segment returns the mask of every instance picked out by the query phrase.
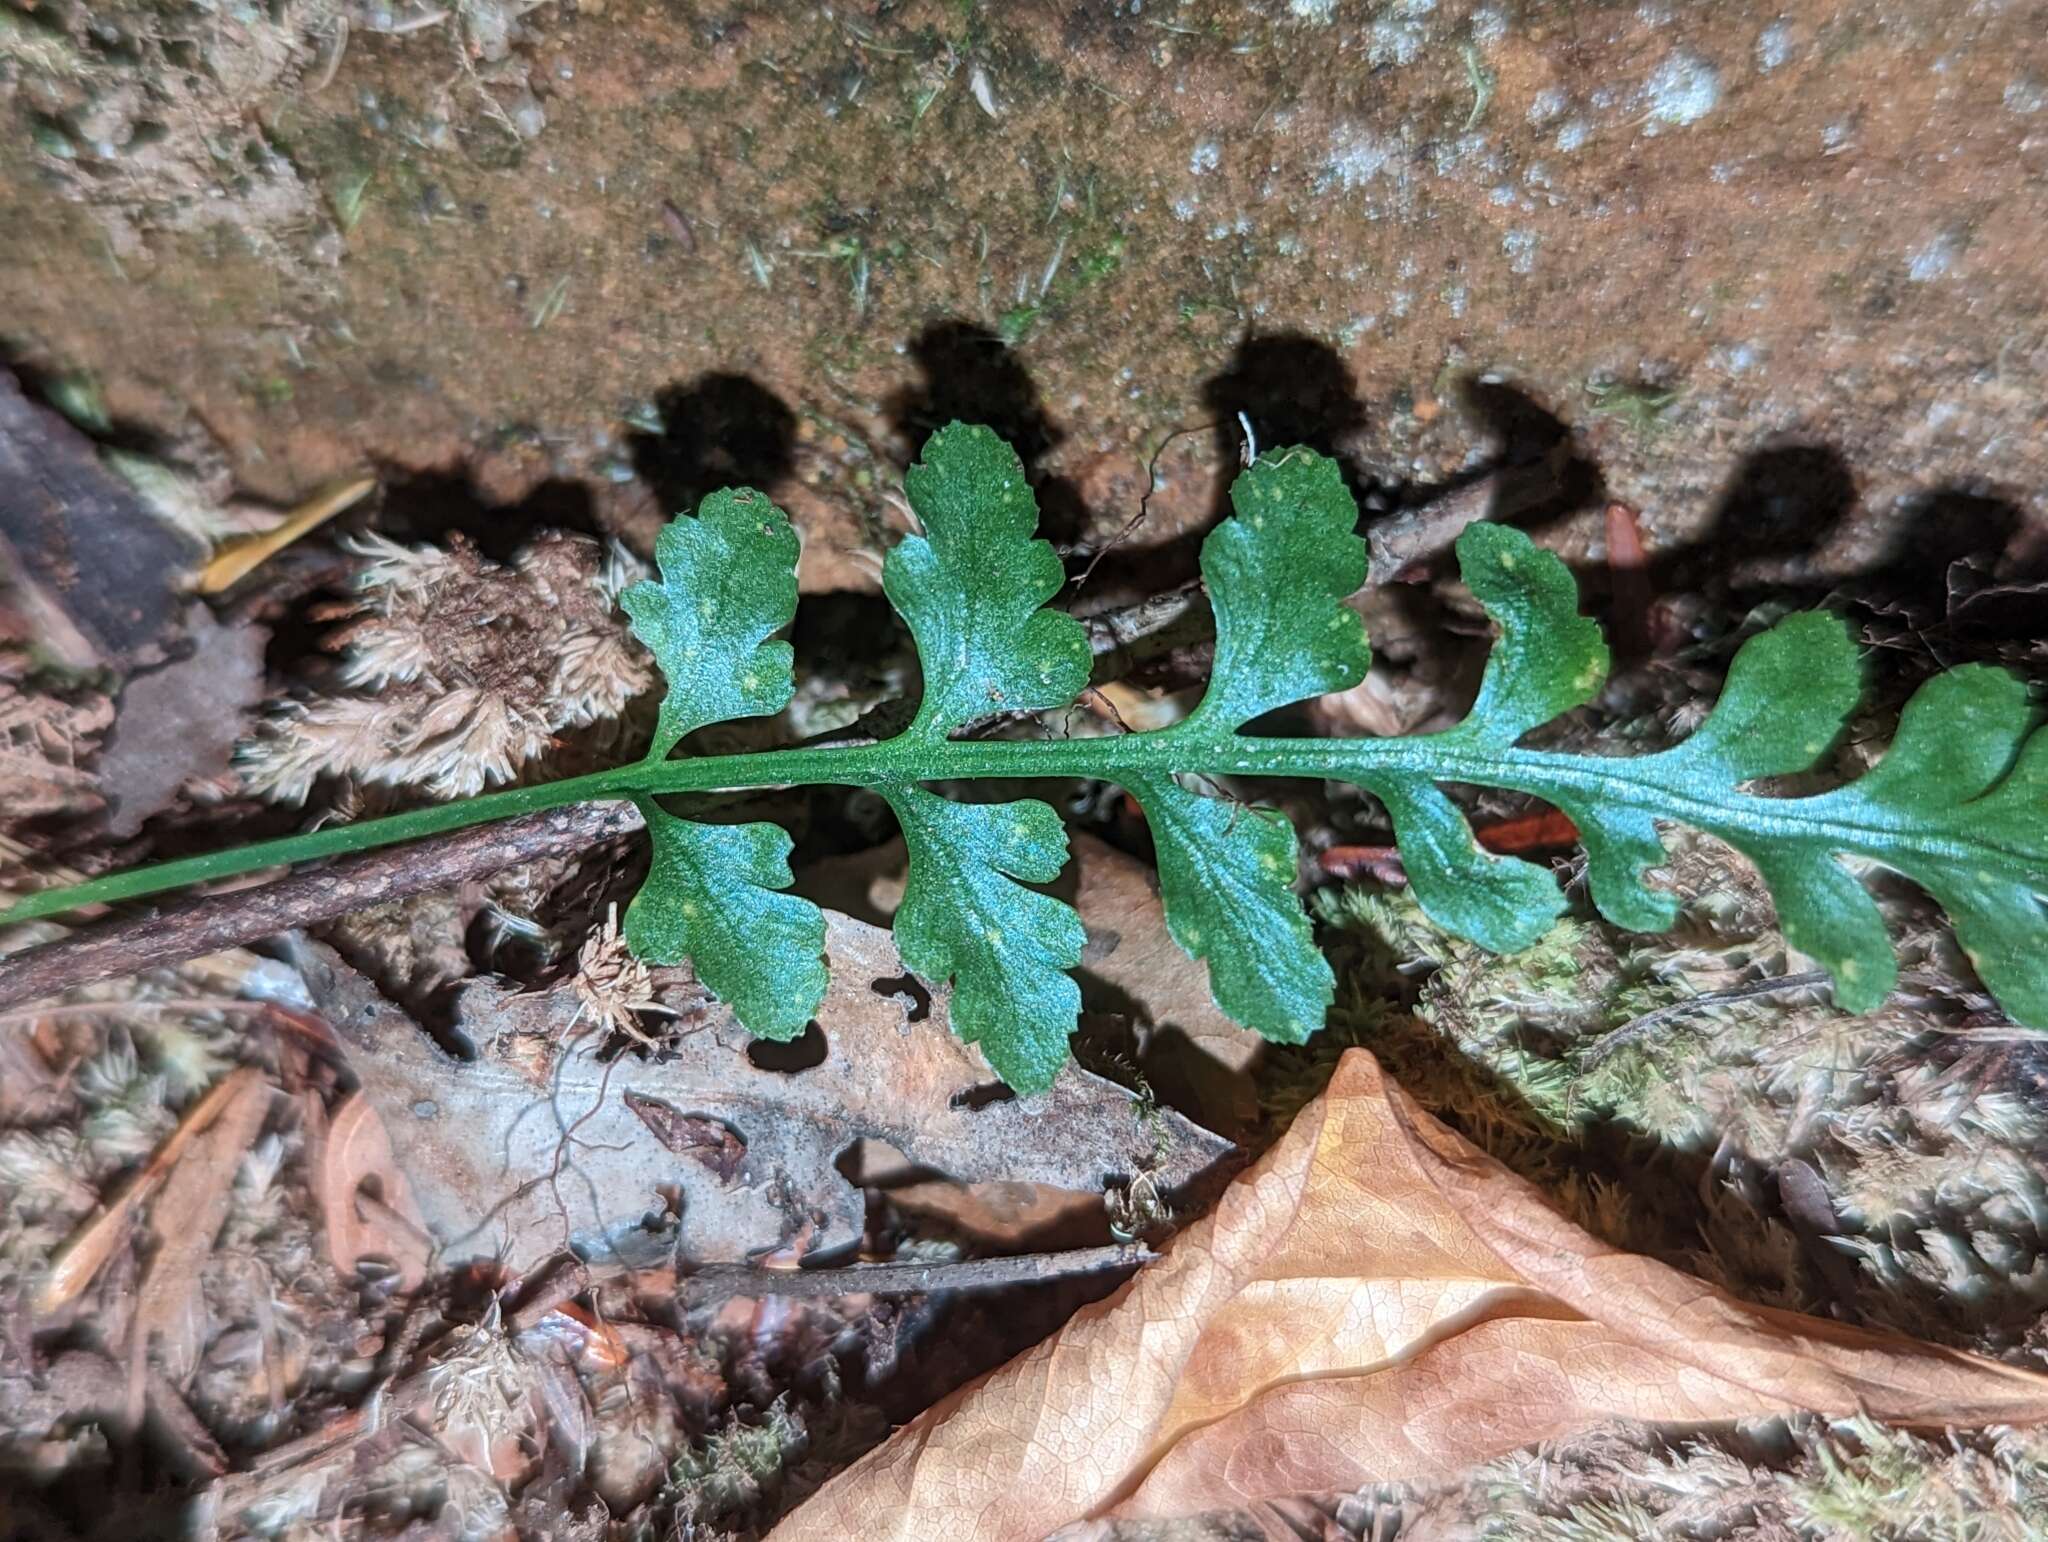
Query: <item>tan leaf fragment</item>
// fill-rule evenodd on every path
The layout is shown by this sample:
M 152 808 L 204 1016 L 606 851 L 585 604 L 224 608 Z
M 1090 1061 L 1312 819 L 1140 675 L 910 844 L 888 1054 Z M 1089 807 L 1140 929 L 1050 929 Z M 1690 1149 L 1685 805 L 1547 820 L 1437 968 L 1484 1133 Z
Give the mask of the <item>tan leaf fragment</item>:
M 388 1132 L 372 1101 L 359 1090 L 349 1095 L 336 1110 L 320 1150 L 314 1187 L 323 1212 L 330 1261 L 343 1275 L 352 1275 L 366 1256 L 387 1260 L 395 1267 L 405 1290 L 417 1288 L 424 1280 L 433 1245 L 405 1174 L 398 1167 Z
M 159 1243 L 138 1296 L 132 1328 L 134 1354 L 141 1358 L 154 1344 L 159 1365 L 173 1386 L 183 1386 L 196 1368 L 205 1337 L 204 1303 L 200 1290 L 200 1272 L 228 1215 L 238 1163 L 254 1142 L 268 1114 L 271 1089 L 261 1069 L 246 1066 L 225 1077 L 223 1085 L 232 1084 L 210 1126 L 189 1144 L 151 1208 L 149 1226 Z
M 772 1534 L 775 1542 L 856 1536 L 875 1542 L 1029 1539 L 1104 1516 L 1163 1518 L 1388 1480 L 1427 1481 L 1609 1418 L 1702 1423 L 1800 1409 L 1933 1425 L 2048 1422 L 2048 1377 L 1906 1338 L 1751 1305 L 1650 1259 L 1613 1250 L 1557 1215 L 1538 1191 L 1422 1111 L 1363 1050 L 1351 1050 L 1325 1093 L 1205 1217 L 1171 1242 L 1164 1258 L 1048 1340 L 929 1410 L 831 1483 Z

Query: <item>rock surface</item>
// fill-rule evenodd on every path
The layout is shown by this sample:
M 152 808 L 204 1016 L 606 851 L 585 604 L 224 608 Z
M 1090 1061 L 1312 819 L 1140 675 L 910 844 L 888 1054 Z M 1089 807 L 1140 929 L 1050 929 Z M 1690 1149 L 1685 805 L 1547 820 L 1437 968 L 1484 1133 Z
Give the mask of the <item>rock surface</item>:
M 1361 485 L 1440 485 L 1512 442 L 1572 429 L 1591 482 L 1560 539 L 1598 556 L 1597 491 L 1640 505 L 1653 548 L 1743 552 L 1763 576 L 1817 585 L 1892 560 L 1935 572 L 1957 547 L 1994 548 L 2040 517 L 2048 346 L 2038 237 L 2048 213 L 2048 50 L 2037 7 L 1468 0 L 1149 0 L 1143 4 L 680 5 L 641 0 L 469 8 L 433 23 L 381 8 L 337 49 L 334 7 L 311 0 L 188 31 L 161 7 L 95 7 L 104 45 L 0 4 L 0 346 L 43 374 L 96 374 L 115 419 L 217 442 L 247 490 L 280 499 L 371 462 L 393 474 L 402 506 L 528 500 L 644 544 L 657 518 L 729 479 L 768 485 L 805 526 L 807 588 L 871 587 L 898 470 L 930 427 L 961 414 L 1019 439 L 1046 496 L 1054 538 L 1098 548 L 1138 514 L 1153 457 L 1171 432 L 1144 520 L 1098 583 L 1185 569 L 1186 554 L 1157 549 L 1211 519 L 1245 419 L 1262 443 L 1300 439 L 1345 453 Z M 136 101 L 176 89 L 181 109 L 245 126 L 260 146 L 195 185 Z

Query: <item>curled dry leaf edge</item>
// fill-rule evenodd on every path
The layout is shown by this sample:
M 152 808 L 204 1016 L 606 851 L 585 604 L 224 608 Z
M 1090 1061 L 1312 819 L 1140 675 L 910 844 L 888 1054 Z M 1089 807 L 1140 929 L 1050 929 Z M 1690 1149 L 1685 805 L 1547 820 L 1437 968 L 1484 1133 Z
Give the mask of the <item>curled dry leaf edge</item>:
M 1426 1113 L 1361 1049 L 1347 1052 L 1328 1089 L 1207 1216 L 1174 1239 L 1162 1259 L 1046 1341 L 934 1406 L 824 1488 L 771 1534 L 774 1542 L 855 1536 L 899 1542 L 1035 1539 L 1092 1519 L 1181 1516 L 1377 1482 L 1445 1479 L 1507 1452 L 1615 1418 L 1694 1426 L 1797 1410 L 1923 1425 L 2033 1424 L 2048 1421 L 2048 1377 L 1921 1341 L 1745 1303 L 1672 1267 L 1609 1247 L 1558 1215 L 1537 1190 Z

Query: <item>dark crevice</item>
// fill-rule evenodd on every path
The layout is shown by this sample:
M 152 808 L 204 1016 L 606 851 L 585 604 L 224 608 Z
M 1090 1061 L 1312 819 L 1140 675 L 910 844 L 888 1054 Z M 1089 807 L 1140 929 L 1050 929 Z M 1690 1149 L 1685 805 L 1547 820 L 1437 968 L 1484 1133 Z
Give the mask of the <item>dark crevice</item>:
M 819 1024 L 814 1020 L 807 1024 L 802 1034 L 793 1040 L 785 1042 L 756 1038 L 749 1043 L 746 1050 L 747 1059 L 756 1069 L 792 1075 L 824 1064 L 828 1054 L 828 1039 Z

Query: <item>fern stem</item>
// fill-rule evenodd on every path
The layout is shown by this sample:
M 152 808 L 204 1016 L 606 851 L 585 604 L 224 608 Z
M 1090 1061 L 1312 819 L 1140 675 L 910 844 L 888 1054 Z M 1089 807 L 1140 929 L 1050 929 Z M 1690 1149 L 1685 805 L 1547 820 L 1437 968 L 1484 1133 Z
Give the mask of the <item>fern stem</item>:
M 1364 786 L 1401 779 L 1482 785 L 1518 791 L 1548 801 L 1593 799 L 1601 806 L 1633 805 L 1719 835 L 1827 838 L 1837 849 L 1879 854 L 1904 847 L 1944 852 L 1950 843 L 1921 834 L 1905 819 L 1882 830 L 1825 813 L 1816 799 L 1784 799 L 1718 792 L 1708 798 L 1656 763 L 1661 757 L 1597 759 L 1525 749 L 1483 750 L 1445 735 L 1394 739 L 1281 739 L 1223 735 L 1192 721 L 1172 729 L 1103 739 L 955 740 L 910 733 L 879 743 L 642 762 L 586 775 L 134 869 L 26 897 L 0 915 L 0 924 L 29 920 L 85 905 L 119 902 L 275 867 L 384 846 L 578 802 L 624 797 L 736 792 L 809 785 L 868 787 L 951 780 L 1078 778 L 1113 780 L 1143 774 L 1189 773 L 1340 780 Z
M 72 886 L 31 894 L 0 913 L 0 925 L 29 920 L 87 905 L 109 904 L 320 858 L 391 845 L 568 804 L 620 796 L 644 768 L 635 766 L 485 795 L 352 824 L 331 825 L 315 831 L 279 837 L 221 851 L 124 870 Z

